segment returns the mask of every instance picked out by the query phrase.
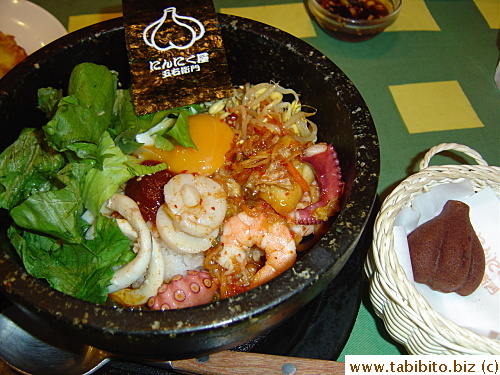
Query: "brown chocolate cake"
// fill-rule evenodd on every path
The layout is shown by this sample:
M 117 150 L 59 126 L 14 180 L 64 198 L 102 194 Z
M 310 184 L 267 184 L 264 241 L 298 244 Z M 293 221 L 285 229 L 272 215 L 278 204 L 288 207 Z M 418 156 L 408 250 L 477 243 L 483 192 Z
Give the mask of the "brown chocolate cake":
M 459 201 L 449 200 L 439 215 L 416 228 L 408 237 L 408 242 L 414 277 L 416 282 L 425 284 L 435 290 L 447 293 L 455 292 L 463 296 L 473 293 L 479 286 L 484 275 L 485 265 L 485 258 L 483 249 L 476 233 L 470 222 L 468 205 Z

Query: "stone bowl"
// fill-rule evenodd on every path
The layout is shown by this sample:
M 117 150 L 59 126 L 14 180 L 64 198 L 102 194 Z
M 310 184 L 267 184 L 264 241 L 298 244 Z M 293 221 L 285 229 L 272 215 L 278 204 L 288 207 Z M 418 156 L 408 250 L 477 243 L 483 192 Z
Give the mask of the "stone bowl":
M 170 360 L 197 357 L 238 346 L 265 333 L 294 314 L 320 293 L 337 275 L 351 255 L 363 232 L 372 230 L 367 224 L 376 197 L 379 172 L 379 144 L 373 120 L 363 98 L 350 80 L 333 62 L 308 44 L 276 28 L 243 18 L 220 14 L 219 21 L 234 84 L 275 81 L 300 93 L 303 103 L 318 109 L 314 119 L 319 128 L 318 140 L 333 144 L 338 152 L 345 185 L 340 212 L 328 222 L 328 231 L 314 240 L 293 267 L 264 285 L 231 298 L 187 309 L 164 311 L 137 310 L 94 304 L 68 296 L 49 287 L 46 282 L 28 275 L 5 233 L 11 221 L 5 210 L 0 213 L 0 288 L 9 300 L 42 321 L 86 343 L 108 351 L 129 356 Z M 66 35 L 29 56 L 0 81 L 0 121 L 3 131 L 0 141 L 1 151 L 15 140 L 23 127 L 41 127 L 47 120 L 36 107 L 38 88 L 46 87 L 65 88 L 73 67 L 82 61 L 102 64 L 119 72 L 120 81 L 125 85 L 131 84 L 122 18 L 116 18 Z

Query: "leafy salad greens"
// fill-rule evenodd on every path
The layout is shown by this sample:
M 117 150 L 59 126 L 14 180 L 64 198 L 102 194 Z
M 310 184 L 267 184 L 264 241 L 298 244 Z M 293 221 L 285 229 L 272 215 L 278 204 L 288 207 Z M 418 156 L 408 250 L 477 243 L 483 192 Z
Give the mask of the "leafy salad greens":
M 55 289 L 78 298 L 97 303 L 104 303 L 107 298 L 107 288 L 114 273 L 113 268 L 125 264 L 134 257 L 129 239 L 122 234 L 114 219 L 102 215 L 99 210 L 124 182 L 135 176 L 153 173 L 165 168 L 165 164 L 150 166 L 141 165 L 136 158 L 129 155 L 142 145 L 136 139 L 136 135 L 157 127 L 155 146 L 169 150 L 176 144 L 186 147 L 195 147 L 189 135 L 187 117 L 201 110 L 201 106 L 189 106 L 137 117 L 134 112 L 131 91 L 118 88 L 118 74 L 103 66 L 90 63 L 75 66 L 70 78 L 67 96 L 63 96 L 61 89 L 43 88 L 38 91 L 39 108 L 47 115 L 48 121 L 41 129 L 25 128 L 17 140 L 0 154 L 0 207 L 9 211 L 13 221 L 7 234 L 29 273 L 36 278 L 44 278 Z M 85 212 L 90 212 L 95 219 L 92 238 L 85 235 L 91 224 L 81 218 Z M 169 126 L 156 126 L 161 122 L 167 121 Z

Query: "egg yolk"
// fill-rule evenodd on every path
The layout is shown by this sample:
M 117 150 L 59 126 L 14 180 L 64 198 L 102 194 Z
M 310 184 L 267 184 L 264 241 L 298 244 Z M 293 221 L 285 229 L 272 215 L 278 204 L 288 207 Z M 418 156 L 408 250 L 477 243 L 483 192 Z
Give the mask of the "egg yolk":
M 153 146 L 143 146 L 139 156 L 144 159 L 155 160 L 166 163 L 169 170 L 174 173 L 188 172 L 189 173 L 198 173 L 204 175 L 210 175 L 222 166 L 225 160 L 225 154 L 230 150 L 234 136 L 234 134 L 228 124 L 221 120 L 208 114 L 198 114 L 188 117 L 190 137 L 198 149 L 186 148 L 176 145 L 172 151 L 166 151 Z

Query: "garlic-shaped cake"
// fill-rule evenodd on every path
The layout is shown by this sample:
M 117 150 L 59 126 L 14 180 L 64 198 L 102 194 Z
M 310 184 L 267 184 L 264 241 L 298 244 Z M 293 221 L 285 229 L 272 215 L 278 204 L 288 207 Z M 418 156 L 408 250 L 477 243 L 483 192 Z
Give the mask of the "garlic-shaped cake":
M 460 295 L 466 296 L 474 292 L 478 287 L 483 279 L 485 268 L 485 257 L 483 249 L 478 237 L 470 221 L 468 205 L 459 201 L 449 200 L 439 215 L 421 225 L 408 235 L 408 242 L 414 278 L 415 282 L 425 284 L 435 290 L 446 293 L 455 292 Z

